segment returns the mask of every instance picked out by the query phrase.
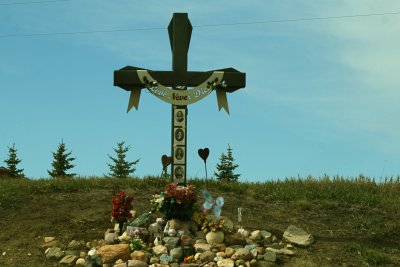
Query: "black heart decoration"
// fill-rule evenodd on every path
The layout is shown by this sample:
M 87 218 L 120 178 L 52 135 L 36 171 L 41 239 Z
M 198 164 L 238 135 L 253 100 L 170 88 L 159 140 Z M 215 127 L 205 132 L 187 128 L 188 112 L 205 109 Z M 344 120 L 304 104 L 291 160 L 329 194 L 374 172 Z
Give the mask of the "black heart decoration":
M 162 155 L 161 160 L 163 166 L 163 170 L 165 170 L 169 164 L 170 165 L 172 162 L 172 157 L 168 157 L 167 155 Z
M 199 156 L 204 160 L 205 163 L 209 155 L 209 149 L 207 148 L 203 148 L 205 149 L 199 149 L 198 152 Z

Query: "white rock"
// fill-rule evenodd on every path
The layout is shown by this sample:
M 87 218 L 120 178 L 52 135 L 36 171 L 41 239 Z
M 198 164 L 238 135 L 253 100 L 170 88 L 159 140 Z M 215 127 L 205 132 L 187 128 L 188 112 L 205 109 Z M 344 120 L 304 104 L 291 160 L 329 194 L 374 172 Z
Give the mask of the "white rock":
M 195 254 L 194 258 L 196 261 L 199 260 L 200 256 L 202 253 L 199 252 Z
M 224 259 L 217 262 L 218 267 L 233 267 L 235 266 L 235 262 L 231 259 Z
M 88 255 L 92 257 L 97 255 L 97 250 L 93 248 L 94 249 L 89 250 Z
M 304 230 L 293 225 L 290 225 L 286 230 L 283 235 L 283 239 L 291 243 L 299 246 L 306 247 L 310 245 L 314 242 L 314 237 L 306 232 Z
M 172 237 L 176 236 L 177 232 L 175 229 L 169 229 L 168 232 L 168 236 Z
M 206 239 L 208 244 L 213 244 L 222 243 L 224 239 L 224 233 L 221 231 L 219 231 L 215 232 L 211 231 L 206 234 Z
M 251 231 L 250 239 L 255 240 L 261 240 L 261 235 L 260 230 L 256 230 L 252 232 Z
M 75 266 L 78 267 L 83 267 L 85 264 L 85 259 L 81 258 L 80 258 L 76 261 Z
M 6 254 L 6 252 L 4 252 L 3 251 L 2 256 L 5 256 Z M 47 254 L 47 249 L 46 252 Z
M 285 248 L 281 249 L 281 250 L 283 254 L 291 256 L 291 255 L 295 255 L 295 252 L 292 250 Z

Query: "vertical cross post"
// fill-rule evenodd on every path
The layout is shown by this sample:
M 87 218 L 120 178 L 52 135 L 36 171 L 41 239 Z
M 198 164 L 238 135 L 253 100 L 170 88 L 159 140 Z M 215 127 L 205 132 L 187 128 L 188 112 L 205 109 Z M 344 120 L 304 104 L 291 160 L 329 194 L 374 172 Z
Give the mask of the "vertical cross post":
M 187 106 L 175 105 L 171 105 L 172 117 L 171 124 L 171 154 L 173 158 L 171 166 L 171 181 L 181 184 L 186 186 L 187 176 L 186 178 L 187 171 L 186 167 L 187 153 L 187 119 L 188 111 Z M 188 18 L 188 13 L 174 13 L 168 28 L 170 42 L 172 53 L 172 71 L 177 76 L 183 76 L 187 74 L 188 53 L 192 29 L 192 26 Z M 186 86 L 182 84 L 175 84 L 172 89 L 181 90 L 187 90 Z

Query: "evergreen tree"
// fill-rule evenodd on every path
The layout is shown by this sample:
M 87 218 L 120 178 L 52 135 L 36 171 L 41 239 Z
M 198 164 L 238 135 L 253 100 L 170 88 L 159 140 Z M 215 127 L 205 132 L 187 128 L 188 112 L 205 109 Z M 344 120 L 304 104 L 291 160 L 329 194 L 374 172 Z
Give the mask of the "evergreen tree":
M 7 169 L 10 171 L 11 177 L 24 177 L 23 170 L 25 169 L 18 169 L 17 166 L 21 161 L 17 156 L 17 150 L 15 147 L 15 142 L 12 147 L 8 147 L 9 150 L 8 159 L 4 160 L 4 161 L 7 165 Z
M 62 139 L 62 141 L 58 147 L 57 152 L 52 152 L 54 159 L 52 163 L 53 170 L 49 171 L 48 169 L 48 174 L 53 178 L 72 177 L 76 175 L 75 173 L 67 174 L 66 171 L 76 166 L 71 163 L 71 162 L 75 160 L 77 158 L 70 157 L 70 156 L 72 152 L 70 152 L 66 153 L 66 148 L 64 143 Z
M 241 174 L 234 174 L 234 170 L 239 166 L 236 164 L 232 164 L 234 163 L 234 159 L 232 153 L 232 148 L 231 148 L 228 143 L 227 155 L 226 156 L 223 152 L 220 158 L 220 163 L 218 163 L 216 167 L 218 172 L 214 172 L 215 177 L 216 176 L 217 180 L 225 182 L 236 182 Z
M 130 174 L 133 174 L 136 169 L 134 166 L 138 163 L 140 159 L 136 160 L 137 161 L 130 162 L 126 160 L 126 154 L 129 150 L 131 146 L 124 147 L 125 142 L 117 142 L 117 148 L 113 148 L 113 149 L 117 155 L 117 157 L 115 158 L 109 155 L 107 156 L 112 160 L 113 164 L 106 163 L 109 167 L 110 171 L 108 175 L 115 177 L 121 178 L 125 177 L 129 177 Z

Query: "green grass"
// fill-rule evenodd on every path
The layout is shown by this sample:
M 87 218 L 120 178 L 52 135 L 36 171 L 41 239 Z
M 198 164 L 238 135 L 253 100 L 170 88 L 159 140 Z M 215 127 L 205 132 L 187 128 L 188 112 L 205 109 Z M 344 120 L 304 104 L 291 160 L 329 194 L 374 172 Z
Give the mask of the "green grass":
M 375 265 L 373 266 L 380 265 L 384 265 L 390 263 L 391 263 L 391 257 L 387 253 L 373 249 L 364 247 L 356 243 L 345 244 L 344 249 L 346 251 L 352 253 L 356 255 L 360 255 L 363 259 L 369 263 Z
M 400 185 L 399 178 L 379 184 L 372 180 L 361 176 L 356 178 L 330 177 L 318 178 L 309 177 L 305 179 L 295 178 L 288 178 L 284 180 L 260 182 L 242 182 L 224 183 L 214 180 L 190 179 L 189 183 L 194 184 L 198 189 L 209 188 L 221 192 L 230 192 L 240 194 L 255 194 L 262 197 L 265 202 L 277 202 L 292 203 L 303 209 L 310 209 L 310 202 L 318 202 L 323 209 L 334 209 L 338 204 L 345 205 L 357 205 L 361 207 L 376 208 L 395 214 L 400 215 Z M 126 179 L 95 177 L 80 177 L 69 179 L 40 179 L 36 180 L 22 179 L 0 179 L 0 206 L 7 207 L 12 206 L 13 196 L 19 193 L 74 192 L 90 190 L 94 188 L 112 188 L 118 186 L 122 188 L 130 187 L 153 188 L 163 188 L 169 181 L 156 177 L 149 176 L 142 178 L 132 178 Z M 368 222 L 365 224 L 379 224 L 379 222 Z

